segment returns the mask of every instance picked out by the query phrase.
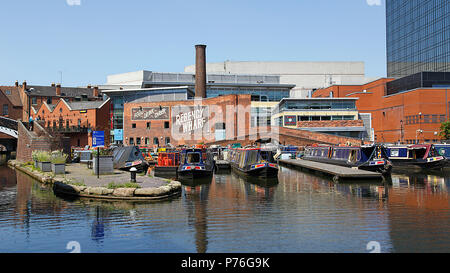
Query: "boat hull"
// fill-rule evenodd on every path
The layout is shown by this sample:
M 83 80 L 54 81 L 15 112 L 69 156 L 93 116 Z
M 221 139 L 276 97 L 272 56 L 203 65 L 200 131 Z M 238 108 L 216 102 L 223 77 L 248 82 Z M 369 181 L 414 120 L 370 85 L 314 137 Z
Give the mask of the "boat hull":
M 155 166 L 154 171 L 154 175 L 158 177 L 159 176 L 175 176 L 177 175 L 178 167 L 165 167 Z
M 185 170 L 181 171 L 178 171 L 178 175 L 183 178 L 192 178 L 192 179 L 209 177 L 213 175 L 213 171 L 211 170 Z
M 261 168 L 253 169 L 242 169 L 235 165 L 232 165 L 232 169 L 237 172 L 246 176 L 262 178 L 273 178 L 278 177 L 279 170 L 280 169 L 267 166 Z
M 434 162 L 428 162 L 424 160 L 413 160 L 415 159 L 407 160 L 391 159 L 392 163 L 395 168 L 399 168 L 418 167 L 424 169 L 440 169 L 445 167 L 448 165 L 448 161 L 446 160 L 432 161 Z

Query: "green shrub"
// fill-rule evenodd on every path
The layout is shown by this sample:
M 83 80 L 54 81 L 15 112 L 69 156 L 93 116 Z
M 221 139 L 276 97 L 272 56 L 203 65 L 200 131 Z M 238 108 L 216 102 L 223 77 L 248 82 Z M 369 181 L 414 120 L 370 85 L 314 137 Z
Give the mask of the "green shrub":
M 34 150 L 36 151 L 32 151 L 32 157 L 33 161 L 37 161 L 38 159 L 38 152 L 40 151 Z
M 67 162 L 68 156 L 67 154 L 64 154 L 62 150 L 60 150 L 52 152 L 51 157 L 51 162 L 54 164 L 65 164 Z
M 104 148 L 100 148 L 100 156 L 111 156 L 113 155 L 113 151 L 112 149 Z M 93 150 L 92 155 L 94 157 L 96 157 L 98 153 L 98 151 L 97 150 Z
M 36 160 L 39 162 L 50 162 L 51 160 L 51 154 L 49 152 L 45 151 L 36 151 L 35 156 Z

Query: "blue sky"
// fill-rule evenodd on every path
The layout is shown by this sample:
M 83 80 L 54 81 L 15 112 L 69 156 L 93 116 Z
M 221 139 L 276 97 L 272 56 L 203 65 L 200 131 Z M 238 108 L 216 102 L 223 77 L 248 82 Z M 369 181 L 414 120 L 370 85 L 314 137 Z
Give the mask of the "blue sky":
M 368 5 L 380 0 L 282 0 L 278 1 L 258 0 L 168 0 L 162 1 L 140 0 L 116 1 L 107 0 L 41 0 L 37 1 L 21 0 L 0 1 L 1 18 L 0 33 L 0 85 L 13 85 L 15 80 L 26 80 L 30 84 L 48 85 L 52 82 L 59 82 L 59 71 L 63 71 L 63 86 L 79 86 L 106 83 L 106 75 L 147 69 L 162 72 L 183 72 L 184 67 L 195 63 L 195 44 L 202 43 L 207 44 L 207 62 L 238 61 L 365 61 L 367 77 L 386 76 L 385 15 L 384 1 L 379 5 Z

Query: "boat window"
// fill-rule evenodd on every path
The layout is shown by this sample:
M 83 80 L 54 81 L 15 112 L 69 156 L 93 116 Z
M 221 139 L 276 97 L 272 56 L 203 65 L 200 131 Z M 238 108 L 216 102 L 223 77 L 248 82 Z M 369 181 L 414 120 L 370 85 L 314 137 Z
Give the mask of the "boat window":
M 187 156 L 187 163 L 192 164 L 200 163 L 201 161 L 200 154 L 198 153 L 188 153 Z
M 258 155 L 258 151 L 256 150 L 252 151 L 248 151 L 247 159 L 247 163 L 250 164 L 255 164 L 259 162 L 260 160 Z
M 357 160 L 358 150 L 351 150 L 349 154 L 349 162 L 355 163 Z
M 412 150 L 412 155 L 413 159 L 421 159 L 425 158 L 426 152 L 427 151 L 424 147 L 424 149 L 418 149 Z
M 273 162 L 274 162 L 274 157 L 273 159 L 274 155 L 273 152 L 269 151 L 261 151 L 260 155 L 261 159 L 265 161 L 270 163 Z

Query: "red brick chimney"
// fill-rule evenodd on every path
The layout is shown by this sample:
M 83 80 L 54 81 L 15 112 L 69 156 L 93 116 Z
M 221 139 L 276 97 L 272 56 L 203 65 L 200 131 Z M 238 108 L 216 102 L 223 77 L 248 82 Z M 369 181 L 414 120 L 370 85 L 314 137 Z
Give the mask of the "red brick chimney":
M 86 88 L 91 89 L 92 87 L 92 85 L 90 84 L 86 86 L 88 87 Z
M 52 83 L 51 86 L 54 87 L 56 86 L 55 83 Z
M 56 87 L 56 94 L 57 96 L 61 96 L 61 84 L 57 84 Z
M 19 82 L 17 80 L 15 83 L 15 87 L 19 87 Z
M 24 81 L 22 87 L 23 85 L 23 90 L 27 90 L 27 83 L 28 82 Z
M 93 97 L 98 98 L 99 96 L 99 90 L 98 86 L 95 86 L 93 90 Z
M 206 45 L 197 45 L 195 46 L 196 50 L 196 65 L 195 86 L 195 97 L 198 98 L 206 98 Z

